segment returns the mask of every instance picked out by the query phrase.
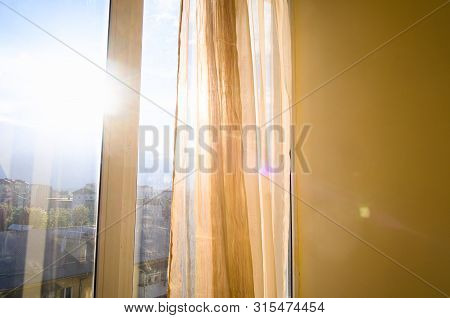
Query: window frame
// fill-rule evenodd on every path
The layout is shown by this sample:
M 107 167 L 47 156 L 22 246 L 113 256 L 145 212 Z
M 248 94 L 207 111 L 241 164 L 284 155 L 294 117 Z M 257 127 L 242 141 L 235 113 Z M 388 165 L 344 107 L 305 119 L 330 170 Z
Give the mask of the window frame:
M 123 84 L 119 92 L 114 92 L 118 101 L 115 105 L 114 113 L 105 115 L 104 121 L 100 189 L 97 235 L 96 267 L 94 281 L 94 297 L 132 297 L 134 282 L 134 260 L 137 181 L 139 117 L 142 43 L 143 11 L 143 0 L 110 0 L 109 30 L 108 39 L 107 72 Z
M 120 96 L 120 104 L 115 114 L 105 116 L 104 122 L 97 230 L 97 243 L 94 282 L 94 297 L 101 298 L 122 297 L 127 298 L 136 297 L 138 291 L 139 275 L 135 275 L 135 238 L 138 162 L 139 120 L 143 30 L 144 0 L 110 0 L 107 65 L 107 72 L 124 84 Z M 294 155 L 294 145 L 291 144 L 291 185 L 289 251 L 288 261 L 289 297 L 299 297 L 299 276 L 298 267 L 300 260 L 300 249 L 298 237 L 299 219 L 299 211 L 293 195 L 299 188 L 299 173 L 293 175 L 293 165 L 299 165 Z M 294 40 L 294 17 L 291 9 L 291 35 Z M 299 115 L 294 107 L 292 116 L 293 122 Z M 293 69 L 295 69 L 295 54 L 292 54 Z M 295 77 L 294 73 L 293 80 L 293 92 L 295 97 Z M 295 137 L 300 129 L 295 127 Z M 292 1 L 288 0 L 291 7 Z

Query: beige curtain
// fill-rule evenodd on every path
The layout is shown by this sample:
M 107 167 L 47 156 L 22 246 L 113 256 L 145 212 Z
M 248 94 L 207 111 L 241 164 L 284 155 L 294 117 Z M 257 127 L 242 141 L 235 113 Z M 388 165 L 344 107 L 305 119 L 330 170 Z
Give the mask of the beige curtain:
M 291 70 L 289 13 L 288 0 L 182 0 L 179 38 L 178 101 L 172 210 L 171 245 L 169 268 L 169 297 L 286 297 L 288 292 L 288 254 L 290 198 L 289 194 L 290 164 L 289 156 L 290 140 Z

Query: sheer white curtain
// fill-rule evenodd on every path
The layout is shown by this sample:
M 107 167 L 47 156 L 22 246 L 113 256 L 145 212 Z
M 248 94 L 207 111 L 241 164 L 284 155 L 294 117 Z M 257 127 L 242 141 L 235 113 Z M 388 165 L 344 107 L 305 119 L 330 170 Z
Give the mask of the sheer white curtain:
M 287 0 L 182 0 L 180 20 L 177 121 L 169 274 L 169 296 L 174 297 L 286 297 L 288 292 L 288 256 L 290 196 L 288 191 L 290 175 L 289 157 L 290 141 L 291 69 L 289 8 Z

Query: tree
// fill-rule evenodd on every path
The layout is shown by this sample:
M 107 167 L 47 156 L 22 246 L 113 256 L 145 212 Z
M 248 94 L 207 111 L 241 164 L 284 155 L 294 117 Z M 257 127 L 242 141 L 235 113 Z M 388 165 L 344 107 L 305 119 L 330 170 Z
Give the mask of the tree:
M 8 228 L 11 224 L 28 225 L 28 217 L 29 217 L 28 213 L 26 209 L 20 208 L 8 208 L 10 209 L 8 215 L 7 222 L 7 226 Z
M 33 228 L 46 228 L 47 226 L 48 216 L 47 212 L 39 208 L 29 208 L 27 209 L 28 215 L 29 225 L 33 226 Z
M 77 206 L 79 207 L 74 208 L 72 212 L 72 222 L 71 222 L 73 226 L 84 226 L 89 225 L 90 221 L 89 213 L 89 209 L 87 207 L 81 206 Z
M 8 223 L 7 225 L 8 219 L 8 217 L 11 209 L 6 205 L 5 204 L 1 204 L 0 207 L 0 231 L 6 231 L 7 229 Z
M 70 226 L 71 220 L 70 214 L 69 210 L 65 209 L 52 209 L 48 214 L 48 227 L 51 228 L 67 227 Z

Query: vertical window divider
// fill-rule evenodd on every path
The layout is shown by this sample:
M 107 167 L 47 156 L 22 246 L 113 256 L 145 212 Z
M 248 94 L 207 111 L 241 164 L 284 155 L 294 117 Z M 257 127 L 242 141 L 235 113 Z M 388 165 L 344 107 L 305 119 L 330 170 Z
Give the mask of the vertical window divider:
M 300 273 L 301 251 L 300 233 L 299 232 L 301 219 L 299 197 L 300 199 L 300 186 L 301 168 L 300 163 L 295 151 L 295 145 L 297 136 L 300 136 L 301 127 L 296 124 L 300 122 L 301 111 L 299 107 L 293 107 L 291 117 L 294 124 L 294 128 L 292 136 L 291 155 L 291 168 L 293 171 L 291 177 L 291 258 L 290 262 L 291 268 L 291 297 L 297 298 L 301 297 L 300 288 Z M 293 101 L 299 100 L 299 93 L 298 84 L 299 86 L 298 76 L 296 72 L 297 67 L 296 54 L 298 50 L 298 42 L 296 34 L 297 30 L 296 26 L 298 25 L 297 18 L 295 14 L 298 4 L 296 1 L 290 1 L 290 13 L 291 35 L 292 71 L 292 85 Z
M 111 0 L 110 7 L 107 65 L 107 70 L 112 76 L 111 84 L 108 91 L 111 98 L 113 109 L 105 115 L 104 121 L 100 189 L 95 285 L 95 297 L 133 297 L 133 282 L 135 239 L 136 205 L 139 119 L 142 39 L 143 13 L 143 0 Z

